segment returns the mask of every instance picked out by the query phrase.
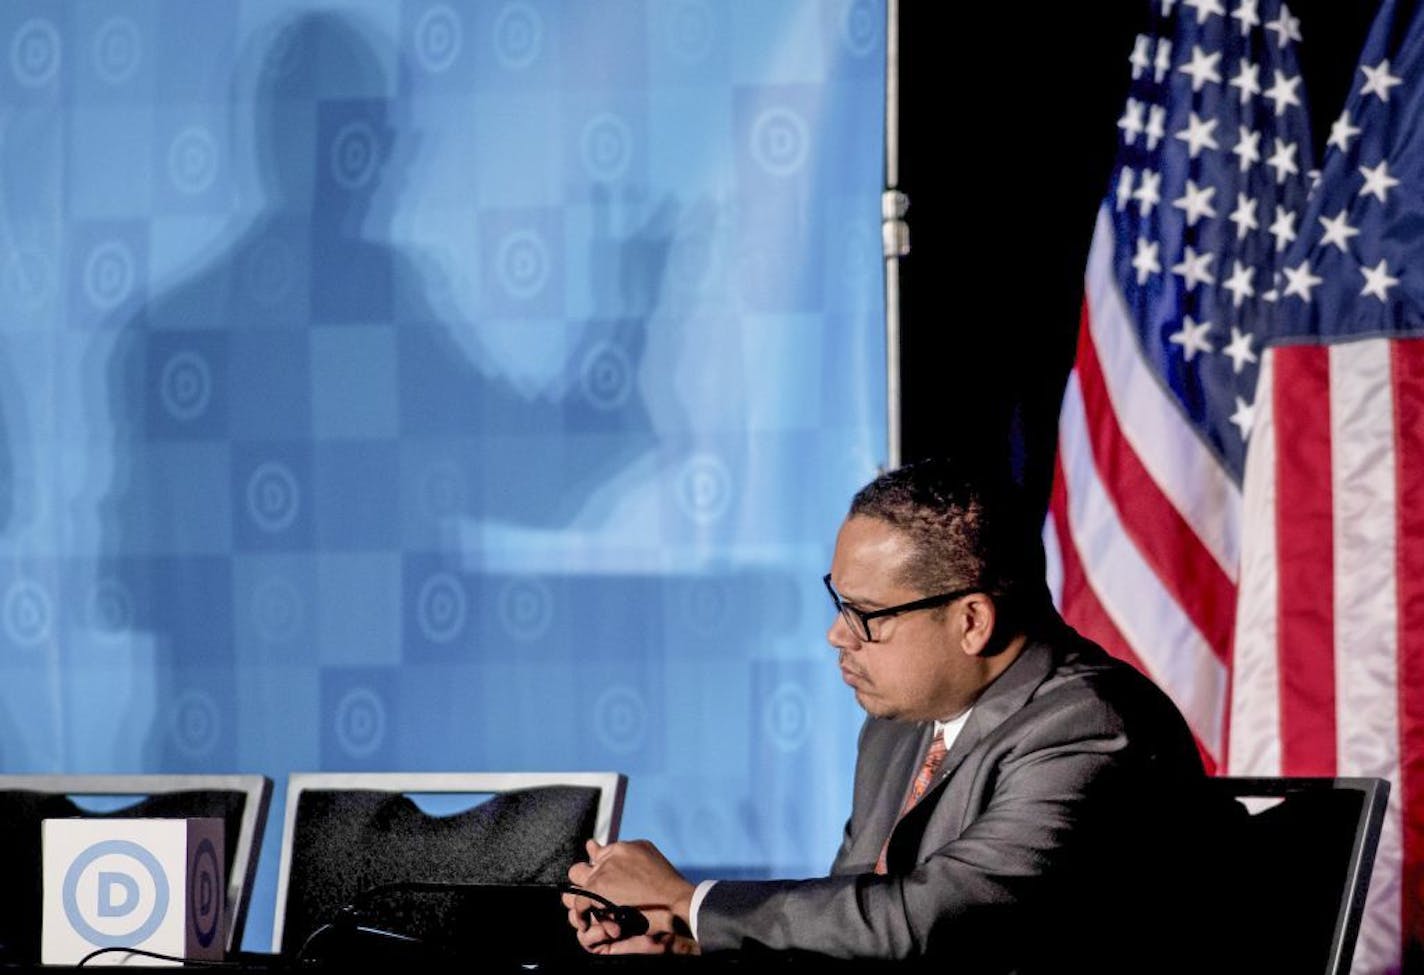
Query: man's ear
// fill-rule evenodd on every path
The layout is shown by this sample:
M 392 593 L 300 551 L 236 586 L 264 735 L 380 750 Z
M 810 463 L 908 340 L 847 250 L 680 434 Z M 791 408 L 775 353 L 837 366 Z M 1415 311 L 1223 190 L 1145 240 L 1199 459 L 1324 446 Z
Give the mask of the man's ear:
M 991 596 L 985 593 L 976 592 L 964 597 L 957 608 L 957 612 L 962 620 L 964 629 L 961 639 L 961 650 L 968 656 L 981 656 L 991 644 L 997 620 L 997 609 Z

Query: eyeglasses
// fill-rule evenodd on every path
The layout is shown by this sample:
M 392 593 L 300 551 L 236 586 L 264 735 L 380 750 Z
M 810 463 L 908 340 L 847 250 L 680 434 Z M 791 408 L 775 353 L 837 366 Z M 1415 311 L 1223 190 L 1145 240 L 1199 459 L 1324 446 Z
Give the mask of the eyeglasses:
M 865 642 L 877 642 L 870 629 L 871 620 L 939 606 L 981 590 L 973 587 L 957 589 L 890 607 L 869 611 L 863 611 L 845 602 L 832 584 L 831 574 L 827 573 L 822 579 L 837 610 L 859 639 Z

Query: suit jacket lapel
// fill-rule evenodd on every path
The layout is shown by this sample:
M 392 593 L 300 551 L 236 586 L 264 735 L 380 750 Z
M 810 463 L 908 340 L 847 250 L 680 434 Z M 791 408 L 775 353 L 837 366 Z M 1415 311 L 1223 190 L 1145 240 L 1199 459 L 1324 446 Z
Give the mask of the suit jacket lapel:
M 992 683 L 983 691 L 974 705 L 968 720 L 950 748 L 940 769 L 932 781 L 930 789 L 936 788 L 947 779 L 964 759 L 987 735 L 1025 705 L 1037 687 L 1047 678 L 1053 667 L 1053 650 L 1046 644 L 1030 639 L 1016 660 Z
M 904 725 L 903 733 L 897 734 L 891 746 L 885 750 L 881 763 L 882 773 L 878 780 L 867 782 L 867 786 L 874 790 L 870 800 L 872 812 L 867 816 L 853 860 L 873 863 L 879 855 L 882 844 L 899 820 L 904 800 L 908 794 L 929 738 L 933 724 Z M 899 788 L 886 788 L 893 783 L 899 783 Z

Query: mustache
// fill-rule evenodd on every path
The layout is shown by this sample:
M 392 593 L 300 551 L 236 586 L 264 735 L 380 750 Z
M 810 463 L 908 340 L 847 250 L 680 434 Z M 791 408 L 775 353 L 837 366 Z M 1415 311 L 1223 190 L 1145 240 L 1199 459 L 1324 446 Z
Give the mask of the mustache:
M 838 663 L 839 667 L 855 676 L 862 678 L 866 677 L 865 673 L 862 669 L 850 665 L 848 661 L 848 652 L 842 651 L 838 656 Z

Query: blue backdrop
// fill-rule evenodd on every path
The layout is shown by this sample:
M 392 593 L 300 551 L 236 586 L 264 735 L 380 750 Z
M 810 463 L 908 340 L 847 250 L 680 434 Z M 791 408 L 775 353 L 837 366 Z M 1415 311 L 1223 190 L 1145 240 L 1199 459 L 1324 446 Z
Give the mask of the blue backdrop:
M 49 3 L 0 3 L 0 771 L 258 771 L 279 784 L 246 946 L 268 947 L 283 781 L 292 769 L 620 769 L 631 776 L 624 833 L 651 837 L 694 876 L 821 873 L 840 839 L 859 713 L 823 642 L 830 608 L 819 581 L 849 497 L 883 458 L 883 346 L 878 200 L 882 180 L 884 8 L 880 0 L 349 2 L 131 0 Z

